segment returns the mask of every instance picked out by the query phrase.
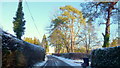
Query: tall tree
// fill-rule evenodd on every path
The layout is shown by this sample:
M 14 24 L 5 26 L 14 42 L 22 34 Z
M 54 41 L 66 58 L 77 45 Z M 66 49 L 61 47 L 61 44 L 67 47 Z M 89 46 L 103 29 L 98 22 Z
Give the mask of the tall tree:
M 110 22 L 111 18 L 110 20 L 111 16 L 115 16 L 116 15 L 118 10 L 118 5 L 117 7 L 118 0 L 115 2 L 97 2 L 87 3 L 83 4 L 87 6 L 85 7 L 83 7 L 83 11 L 85 15 L 83 16 L 86 16 L 88 19 L 88 21 L 95 21 L 95 19 L 99 18 L 97 17 L 102 18 L 100 17 L 105 18 L 103 20 L 107 21 L 104 23 L 99 23 L 101 24 L 105 24 L 106 25 L 105 29 L 105 33 L 102 33 L 102 34 L 104 38 L 103 48 L 104 47 L 108 47 L 109 45 L 110 30 L 110 27 L 111 23 Z M 116 17 L 115 19 L 117 19 Z
M 114 38 L 116 39 L 113 39 L 111 43 L 111 47 L 118 46 L 118 38 Z
M 75 8 L 69 5 L 62 7 L 60 7 L 60 9 L 62 12 L 62 16 L 60 16 L 61 19 L 65 19 L 66 23 L 69 23 L 68 27 L 70 28 L 70 37 L 71 41 L 70 39 L 71 43 L 71 52 L 74 52 L 74 49 L 76 44 L 75 43 L 77 35 L 77 31 L 79 34 L 79 29 L 77 29 L 80 27 L 80 23 L 85 23 L 85 20 L 82 14 L 82 12 Z M 78 28 L 76 28 L 77 26 Z
M 35 36 L 33 40 L 34 44 L 39 45 L 40 45 L 39 38 L 38 40 Z
M 85 45 L 86 53 L 89 53 L 90 48 L 95 45 L 99 44 L 99 40 L 98 39 L 96 30 L 93 24 L 91 23 L 86 23 L 86 24 L 81 31 L 81 35 L 80 33 L 79 38 L 81 40 L 78 40 L 78 43 L 84 45 Z
M 60 10 L 61 14 L 54 19 L 59 20 L 54 22 L 56 22 L 55 25 L 52 24 L 53 27 L 58 27 L 55 29 L 58 29 L 62 31 L 66 36 L 67 38 L 66 37 L 67 40 L 65 41 L 69 42 L 68 45 L 70 43 L 71 52 L 74 52 L 75 44 L 76 46 L 75 42 L 77 37 L 78 37 L 78 33 L 80 32 L 80 25 L 81 23 L 85 23 L 85 19 L 82 14 L 82 12 L 75 8 L 69 5 L 67 5 L 63 7 L 60 7 Z
M 17 37 L 17 38 L 21 39 L 22 35 L 24 35 L 25 26 L 24 28 L 25 25 L 24 14 L 22 10 L 23 10 L 22 4 L 22 0 L 20 0 L 18 6 L 17 12 L 16 13 L 16 17 L 12 18 L 14 19 L 13 24 L 13 29 Z
M 51 34 L 53 34 L 55 32 L 60 31 L 61 35 L 65 36 L 61 38 L 64 38 L 61 40 L 65 40 L 61 42 L 64 43 L 61 45 L 65 45 L 65 47 L 67 51 L 68 54 L 70 51 L 70 45 L 69 41 L 70 37 L 69 39 L 68 27 L 66 23 L 67 22 L 63 22 L 66 20 L 62 19 L 61 19 L 58 17 L 52 20 L 50 28 L 51 28 Z M 59 39 L 61 39 L 60 37 Z M 62 32 L 62 33 L 61 34 L 61 32 Z
M 24 37 L 23 41 L 24 40 L 25 41 L 36 45 L 40 45 L 39 38 L 38 40 L 35 36 L 34 38 Z
M 46 52 L 49 52 L 49 48 L 47 39 L 45 33 L 42 40 L 42 45 L 46 50 Z
M 60 52 L 64 47 L 64 41 L 65 37 L 64 39 L 65 36 L 60 30 L 56 29 L 50 34 L 49 39 L 49 41 L 52 47 L 53 45 L 55 48 L 55 52 L 60 53 Z

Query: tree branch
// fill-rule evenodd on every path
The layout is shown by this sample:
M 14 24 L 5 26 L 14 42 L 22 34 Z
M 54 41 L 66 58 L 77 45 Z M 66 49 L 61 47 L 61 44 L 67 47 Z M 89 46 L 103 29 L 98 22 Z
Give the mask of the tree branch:
M 105 37 L 104 33 L 102 33 L 103 37 Z
M 99 25 L 103 24 L 107 24 L 105 23 L 99 23 Z

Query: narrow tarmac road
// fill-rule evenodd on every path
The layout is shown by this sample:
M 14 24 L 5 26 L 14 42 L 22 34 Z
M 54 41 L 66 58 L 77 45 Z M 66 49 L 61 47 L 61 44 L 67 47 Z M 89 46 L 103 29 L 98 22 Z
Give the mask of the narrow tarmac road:
M 75 68 L 62 61 L 58 59 L 51 56 L 48 56 L 48 61 L 44 64 L 45 65 L 40 68 Z

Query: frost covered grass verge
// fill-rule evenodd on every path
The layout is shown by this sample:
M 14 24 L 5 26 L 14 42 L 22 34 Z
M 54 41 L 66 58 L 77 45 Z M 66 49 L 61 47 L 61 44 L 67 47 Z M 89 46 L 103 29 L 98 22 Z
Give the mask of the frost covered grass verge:
M 45 61 L 39 62 L 33 65 L 33 68 L 39 68 L 43 66 L 47 61 L 48 59 L 46 55 L 45 57 Z
M 62 57 L 57 57 L 59 56 L 51 55 L 54 57 L 70 65 L 71 66 L 81 66 L 81 65 L 83 62 L 83 60 L 74 60 Z
M 89 58 L 90 56 L 90 54 L 80 53 L 54 53 L 51 55 L 59 56 L 70 59 L 78 59 Z
M 115 66 L 114 67 L 118 66 L 117 67 L 119 66 L 120 68 L 120 46 L 118 46 L 116 47 L 102 48 L 93 50 L 91 54 L 92 54 L 91 59 L 91 66 L 96 68 L 107 67 L 107 68 Z

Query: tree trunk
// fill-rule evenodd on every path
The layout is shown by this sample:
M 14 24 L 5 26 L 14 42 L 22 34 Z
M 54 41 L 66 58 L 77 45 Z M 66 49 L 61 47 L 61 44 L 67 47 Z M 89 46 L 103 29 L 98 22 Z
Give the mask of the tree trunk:
M 74 41 L 75 43 L 74 36 L 74 20 L 72 20 L 72 24 L 70 25 L 72 25 L 71 32 L 71 52 L 74 52 Z
M 111 12 L 113 8 L 113 7 L 110 6 L 108 9 L 108 15 L 106 25 L 105 33 L 104 38 L 104 42 L 103 47 L 109 47 L 109 43 L 110 31 L 110 20 Z
M 86 51 L 88 55 L 89 51 L 91 42 L 90 31 L 89 33 L 89 37 L 88 41 L 89 39 L 87 47 L 87 51 Z
M 19 32 L 16 33 L 17 35 L 16 34 L 17 38 L 21 40 L 21 35 L 20 37 Z
M 68 54 L 70 52 L 69 45 L 70 44 L 66 44 L 66 49 Z
M 85 42 L 86 53 L 88 53 L 88 45 L 87 38 Z
M 69 49 L 70 44 L 69 43 L 69 39 L 66 37 L 65 38 L 66 41 L 64 43 L 66 44 L 64 44 L 66 48 L 67 53 L 71 52 L 70 51 L 70 47 Z M 66 35 L 67 37 L 67 30 L 65 33 L 65 37 Z

